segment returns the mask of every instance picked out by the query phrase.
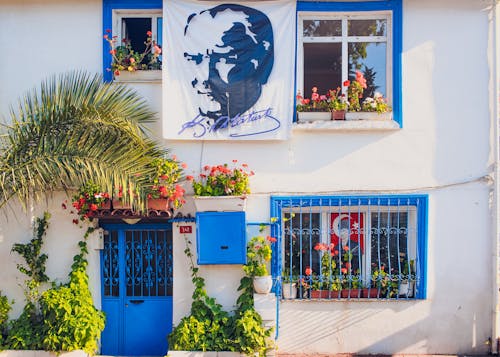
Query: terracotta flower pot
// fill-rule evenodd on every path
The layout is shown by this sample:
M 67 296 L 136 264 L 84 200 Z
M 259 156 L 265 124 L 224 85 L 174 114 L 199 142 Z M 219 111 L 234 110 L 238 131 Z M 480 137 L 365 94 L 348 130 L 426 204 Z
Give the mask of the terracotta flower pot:
M 336 110 L 332 111 L 332 120 L 345 120 L 345 111 L 334 111 Z
M 154 199 L 156 198 L 152 198 L 147 200 L 147 206 L 149 210 L 152 210 L 165 211 L 169 210 L 169 200 L 165 198 L 160 198 Z
M 378 296 L 378 290 L 377 288 L 373 288 L 369 289 L 367 288 L 365 288 L 361 290 L 361 297 L 366 298 L 377 298 Z

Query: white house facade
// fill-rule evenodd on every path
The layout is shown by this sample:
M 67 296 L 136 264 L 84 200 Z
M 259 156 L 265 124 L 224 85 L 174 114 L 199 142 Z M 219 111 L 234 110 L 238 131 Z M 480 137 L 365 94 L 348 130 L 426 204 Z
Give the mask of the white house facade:
M 243 163 L 256 174 L 250 178 L 251 190 L 243 217 L 244 239 L 250 239 L 264 223 L 267 234 L 277 238 L 270 267 L 275 282 L 272 293 L 254 298 L 267 324 L 274 326 L 277 353 L 450 354 L 497 353 L 500 339 L 498 188 L 498 6 L 496 0 L 456 0 L 304 1 L 282 0 L 255 1 L 159 0 L 0 0 L 0 113 L 8 123 L 10 109 L 19 97 L 49 76 L 73 70 L 102 74 L 106 80 L 129 86 L 138 91 L 158 114 L 150 134 L 186 164 L 185 174 L 196 176 L 208 165 Z M 155 352 L 126 352 L 143 331 L 166 346 L 165 335 L 189 312 L 193 290 L 184 239 L 190 240 L 209 294 L 230 311 L 235 309 L 242 266 L 232 255 L 221 258 L 227 247 L 217 239 L 231 229 L 235 215 L 203 225 L 206 216 L 197 214 L 190 185 L 186 183 L 187 202 L 171 216 L 127 223 L 109 216 L 98 219 L 98 229 L 90 236 L 88 272 L 95 304 L 109 315 L 102 343 L 104 355 L 161 355 Z M 48 210 L 52 216 L 43 251 L 48 254 L 47 273 L 51 279 L 64 282 L 85 229 L 72 223 L 71 215 L 60 204 L 69 198 L 63 193 L 55 193 L 49 200 L 33 204 L 26 212 L 13 201 L 0 217 L 0 291 L 15 301 L 12 317 L 20 315 L 24 302 L 18 256 L 11 252 L 12 244 L 31 240 L 33 219 Z M 389 119 L 372 112 L 367 120 L 356 112 L 351 120 L 302 119 L 304 112 L 295 112 L 302 100 L 338 87 L 344 94 L 359 70 L 367 82 L 364 98 L 380 91 L 391 108 Z M 109 49 L 103 35 L 129 36 L 137 26 L 151 29 L 153 40 L 162 46 L 162 70 L 113 74 Z M 154 293 L 127 289 L 129 265 L 127 246 L 151 240 L 167 242 L 155 251 L 164 268 L 158 270 Z M 325 281 L 324 260 L 333 261 L 346 282 Z M 284 299 L 281 279 L 293 275 L 299 291 Z M 373 273 L 393 276 L 391 286 L 377 285 Z M 148 309 L 132 311 L 148 304 Z

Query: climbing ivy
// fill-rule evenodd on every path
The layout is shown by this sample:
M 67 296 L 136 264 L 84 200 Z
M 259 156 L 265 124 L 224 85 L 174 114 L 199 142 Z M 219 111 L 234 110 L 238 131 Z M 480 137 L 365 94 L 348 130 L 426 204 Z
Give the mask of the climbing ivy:
M 12 251 L 18 253 L 24 260 L 26 264 L 17 264 L 17 269 L 26 276 L 24 291 L 26 300 L 26 304 L 21 315 L 16 319 L 9 322 L 8 327 L 8 332 L 5 344 L 6 348 L 18 350 L 36 350 L 42 348 L 42 340 L 44 335 L 45 329 L 39 303 L 40 297 L 39 289 L 42 283 L 49 281 L 49 277 L 45 274 L 45 266 L 48 256 L 41 253 L 44 238 L 49 225 L 50 214 L 46 211 L 41 218 L 35 218 L 33 233 L 33 238 L 30 242 L 25 244 L 19 243 L 13 245 Z
M 221 307 L 214 298 L 209 297 L 205 288 L 205 280 L 198 275 L 198 269 L 194 264 L 193 257 L 190 247 L 190 242 L 186 239 L 186 247 L 185 252 L 190 262 L 191 275 L 194 288 L 190 315 L 183 318 L 168 337 L 170 349 L 175 350 L 200 351 L 236 351 L 251 355 L 257 353 L 262 357 L 271 347 L 270 336 L 272 329 L 262 327 L 262 318 L 254 308 L 252 280 L 249 276 L 242 277 L 238 291 L 242 291 L 237 301 L 238 307 L 232 316 Z

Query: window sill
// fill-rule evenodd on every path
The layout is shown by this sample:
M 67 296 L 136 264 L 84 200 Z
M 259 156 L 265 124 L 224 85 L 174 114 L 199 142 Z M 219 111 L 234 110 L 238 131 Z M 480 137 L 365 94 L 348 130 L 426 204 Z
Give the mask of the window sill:
M 294 123 L 292 127 L 292 131 L 343 131 L 380 131 L 397 130 L 401 128 L 395 120 L 334 120 L 325 121 L 319 120 L 321 121 L 316 121 L 301 123 Z
M 115 76 L 114 82 L 123 83 L 151 83 L 158 82 L 158 83 L 162 81 L 162 70 L 137 70 L 139 71 L 131 72 L 125 71 L 121 71 L 119 76 Z

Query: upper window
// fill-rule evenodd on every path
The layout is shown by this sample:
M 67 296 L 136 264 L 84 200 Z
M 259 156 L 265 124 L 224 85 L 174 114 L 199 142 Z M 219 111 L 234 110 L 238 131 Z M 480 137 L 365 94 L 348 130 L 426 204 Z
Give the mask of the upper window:
M 147 34 L 150 30 L 152 34 L 151 37 L 153 42 L 161 46 L 162 42 L 162 10 L 115 10 L 113 14 L 114 19 L 113 24 L 113 33 L 117 35 L 119 39 L 129 41 L 132 48 L 135 52 L 142 53 L 145 49 L 145 43 L 148 36 Z
M 273 267 L 275 276 L 281 276 L 284 281 L 292 281 L 296 283 L 298 291 L 298 298 L 385 298 L 396 299 L 425 298 L 425 213 L 427 200 L 425 196 L 363 197 L 331 197 L 296 197 L 286 198 L 274 197 L 272 201 L 273 209 L 280 224 L 273 233 L 278 237 L 279 247 Z
M 391 76 L 392 60 L 390 54 L 392 49 L 391 42 L 391 13 L 343 14 L 327 14 L 321 13 L 313 14 L 301 12 L 299 16 L 299 43 L 302 45 L 298 47 L 298 87 L 305 96 L 310 96 L 312 87 L 317 87 L 319 93 L 328 93 L 329 89 L 341 87 L 345 94 L 348 87 L 342 85 L 348 80 L 353 81 L 356 77 L 356 71 L 361 72 L 366 80 L 367 87 L 363 92 L 363 99 L 367 97 L 374 97 L 375 92 L 379 92 L 391 102 L 392 96 Z
M 144 0 L 139 2 L 134 0 L 103 0 L 103 25 L 102 34 L 112 33 L 117 39 L 116 47 L 124 44 L 123 40 L 129 41 L 132 49 L 137 53 L 143 53 L 148 36 L 148 32 L 151 31 L 151 40 L 157 45 L 162 46 L 162 30 L 163 26 L 162 15 L 162 0 Z M 107 41 L 103 41 L 103 76 L 106 81 L 111 81 L 114 75 L 109 69 L 112 62 L 112 57 L 110 53 L 109 45 Z M 161 67 L 161 55 L 156 62 Z
M 401 125 L 400 101 L 401 93 L 401 0 L 387 0 L 375 2 L 370 1 L 336 2 L 319 2 L 299 1 L 297 7 L 297 60 L 296 87 L 298 93 L 305 98 L 321 95 L 331 95 L 330 90 L 335 90 L 340 87 L 341 93 L 348 98 L 348 80 L 351 84 L 361 74 L 366 81 L 366 85 L 359 99 L 360 106 L 366 98 L 378 98 L 382 96 L 392 108 L 393 119 Z

